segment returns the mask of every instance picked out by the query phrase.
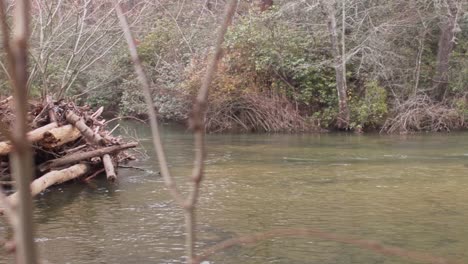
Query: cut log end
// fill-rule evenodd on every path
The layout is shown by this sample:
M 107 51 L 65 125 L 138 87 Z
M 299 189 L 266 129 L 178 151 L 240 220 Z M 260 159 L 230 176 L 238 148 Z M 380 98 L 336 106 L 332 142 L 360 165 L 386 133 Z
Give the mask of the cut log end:
M 64 126 L 58 127 L 48 131 L 44 133 L 44 137 L 39 143 L 44 147 L 50 149 L 66 144 L 66 143 L 74 141 L 81 137 L 81 132 L 72 125 L 66 125 Z

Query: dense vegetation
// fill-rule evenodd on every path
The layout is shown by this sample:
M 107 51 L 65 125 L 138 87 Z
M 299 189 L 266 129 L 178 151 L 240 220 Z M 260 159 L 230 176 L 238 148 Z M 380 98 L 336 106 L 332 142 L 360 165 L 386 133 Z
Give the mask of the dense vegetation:
M 412 0 L 372 1 L 368 0 L 306 1 L 301 0 L 279 1 L 240 1 L 235 19 L 226 38 L 224 55 L 212 88 L 207 116 L 207 129 L 212 132 L 231 131 L 262 131 L 273 132 L 316 131 L 325 129 L 376 130 L 398 133 L 417 131 L 447 131 L 468 128 L 468 27 L 467 2 L 460 0 Z M 31 75 L 29 86 L 31 95 L 38 97 L 47 93 L 62 97 L 73 97 L 93 105 L 104 105 L 108 111 L 123 115 L 144 115 L 145 109 L 142 96 L 121 36 L 112 5 L 102 1 L 40 1 L 33 8 L 33 27 L 31 47 Z M 171 121 L 184 122 L 190 114 L 190 106 L 195 91 L 199 86 L 213 42 L 214 32 L 222 13 L 223 1 L 157 1 L 153 4 L 126 0 L 126 6 L 133 28 L 138 35 L 136 41 L 142 60 L 153 85 L 154 102 L 162 119 Z M 2 93 L 8 94 L 6 76 L 2 70 Z

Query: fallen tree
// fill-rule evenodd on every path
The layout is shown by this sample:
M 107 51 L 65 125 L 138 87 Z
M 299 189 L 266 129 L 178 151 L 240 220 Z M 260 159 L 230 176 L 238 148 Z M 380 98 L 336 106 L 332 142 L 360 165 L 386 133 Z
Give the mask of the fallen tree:
M 29 132 L 27 136 L 28 136 L 28 138 L 31 142 L 35 142 L 41 140 L 45 137 L 46 132 L 55 128 L 58 126 L 56 122 L 54 122 Z M 13 145 L 8 141 L 3 141 L 5 142 L 0 142 L 0 155 L 6 155 L 10 153 L 13 147 Z
M 77 164 L 62 170 L 52 171 L 38 178 L 32 182 L 30 187 L 31 189 L 32 196 L 39 194 L 47 188 L 55 184 L 59 184 L 76 178 L 84 175 L 90 170 L 90 166 L 83 164 Z M 18 193 L 14 193 L 8 197 L 10 203 L 14 206 L 18 203 Z

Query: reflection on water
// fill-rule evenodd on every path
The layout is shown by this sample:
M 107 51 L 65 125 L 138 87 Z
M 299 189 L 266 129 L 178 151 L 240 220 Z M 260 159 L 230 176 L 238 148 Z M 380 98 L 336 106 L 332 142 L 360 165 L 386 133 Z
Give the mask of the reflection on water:
M 468 214 L 466 165 L 468 152 L 468 134 L 397 136 L 327 134 L 323 135 L 208 135 L 207 173 L 202 189 L 198 213 L 200 248 L 234 236 L 276 228 L 316 228 L 380 241 L 386 244 L 422 251 L 468 262 L 468 229 L 465 224 Z M 170 199 L 157 172 L 158 168 L 150 160 L 137 162 L 132 165 L 146 168 L 146 172 L 128 169 L 119 170 L 119 183 L 113 186 L 99 180 L 93 185 L 74 184 L 57 188 L 38 197 L 36 204 L 37 241 L 43 258 L 52 263 L 182 263 L 184 253 L 184 230 L 182 213 Z M 253 246 L 233 248 L 213 257 L 209 263 L 411 263 L 404 259 L 382 256 L 346 245 L 316 239 L 288 238 L 262 242 Z M 164 137 L 171 169 L 183 189 L 185 176 L 190 174 L 193 145 L 191 135 L 182 130 L 165 127 Z M 154 157 L 147 128 L 138 124 L 133 127 L 150 157 Z M 2 263 L 12 261 L 3 256 Z

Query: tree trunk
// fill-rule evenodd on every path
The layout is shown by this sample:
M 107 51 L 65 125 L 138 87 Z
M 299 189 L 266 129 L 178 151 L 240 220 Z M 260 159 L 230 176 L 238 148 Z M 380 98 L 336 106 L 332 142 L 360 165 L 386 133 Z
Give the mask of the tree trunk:
M 342 43 L 343 49 L 340 51 L 338 36 L 338 32 L 337 27 L 335 14 L 334 1 L 322 0 L 321 4 L 325 14 L 328 20 L 327 22 L 330 38 L 332 49 L 332 54 L 334 58 L 334 64 L 336 79 L 336 85 L 338 96 L 339 106 L 339 110 L 337 124 L 337 129 L 347 129 L 349 125 L 350 114 L 348 106 L 346 80 L 346 67 L 344 55 L 346 55 L 341 52 L 344 52 L 344 43 Z
M 102 159 L 106 174 L 108 181 L 113 182 L 116 180 L 116 175 L 113 163 L 112 164 L 112 159 L 109 154 L 106 154 L 102 156 Z
M 95 157 L 102 156 L 106 154 L 109 154 L 126 149 L 137 147 L 138 143 L 126 143 L 126 144 L 110 146 L 111 147 L 106 147 L 86 152 L 71 154 L 60 158 L 47 161 L 39 165 L 39 171 L 46 171 L 52 168 L 57 167 L 68 165 L 77 162 Z
M 48 131 L 57 127 L 57 123 L 54 122 L 42 127 L 36 129 L 32 131 L 28 132 L 27 136 L 29 141 L 31 142 L 35 142 L 43 139 L 44 137 L 45 132 L 49 132 Z M 12 143 L 8 141 L 3 141 L 5 142 L 0 142 L 0 155 L 6 155 L 10 153 L 12 151 L 13 147 Z
M 70 124 L 68 125 L 62 126 L 51 130 L 44 133 L 44 137 L 40 142 L 41 145 L 46 148 L 52 148 L 63 145 L 69 142 L 71 142 L 81 137 L 81 134 L 79 130 L 72 125 Z
M 92 129 L 87 126 L 85 122 L 82 118 L 71 111 L 70 111 L 66 113 L 66 118 L 68 122 L 76 127 L 86 139 L 87 140 L 91 143 L 97 145 L 105 145 L 105 141 L 98 133 L 94 133 Z
M 449 9 L 449 14 L 444 20 L 442 25 L 438 43 L 437 59 L 436 64 L 436 72 L 433 81 L 435 99 L 440 101 L 444 99 L 448 87 L 449 81 L 449 67 L 450 57 L 453 50 L 454 45 L 455 29 L 457 17 L 456 15 L 456 7 L 453 1 L 448 1 Z
M 56 171 L 52 171 L 48 173 L 33 181 L 30 186 L 31 191 L 31 195 L 34 196 L 45 190 L 47 188 L 55 184 L 59 184 L 65 182 L 83 175 L 89 171 L 89 166 L 85 164 L 78 164 L 62 170 Z M 7 197 L 13 206 L 17 205 L 19 197 L 17 192 Z

